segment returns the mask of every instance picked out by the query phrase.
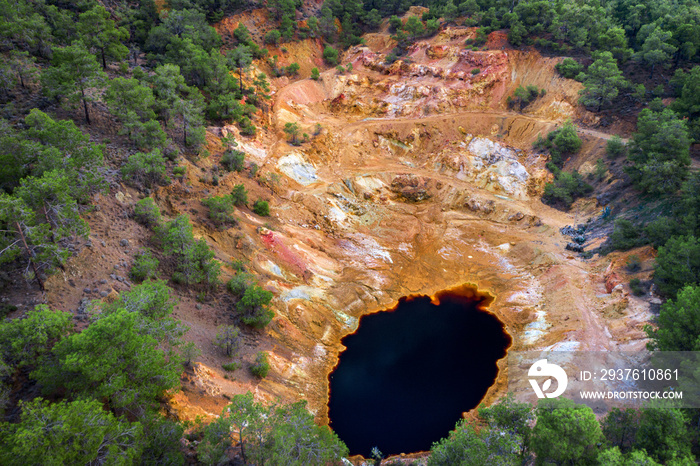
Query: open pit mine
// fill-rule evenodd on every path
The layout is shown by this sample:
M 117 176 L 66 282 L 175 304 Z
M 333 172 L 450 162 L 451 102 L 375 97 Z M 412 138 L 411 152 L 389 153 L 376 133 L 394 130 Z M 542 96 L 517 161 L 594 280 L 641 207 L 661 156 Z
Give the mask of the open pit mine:
M 264 331 L 246 336 L 242 361 L 251 362 L 260 349 L 268 352 L 271 371 L 263 381 L 242 372 L 232 377 L 220 368 L 225 359 L 212 343 L 218 325 L 229 323 L 230 303 L 224 300 L 200 303 L 194 293 L 182 295 L 174 314 L 191 328 L 187 337 L 204 351 L 185 379 L 183 390 L 170 397 L 170 411 L 181 419 L 214 418 L 233 395 L 251 390 L 258 401 L 306 399 L 319 424 L 329 424 L 330 376 L 339 365 L 347 337 L 357 331 L 364 316 L 389 311 L 408 296 L 434 300 L 447 290 L 468 289 L 490 296 L 483 311 L 499 325 L 500 351 L 491 363 L 495 374 L 477 398 L 487 403 L 506 393 L 505 351 L 541 349 L 640 351 L 646 342 L 642 327 L 650 319 L 649 303 L 629 294 L 622 284 L 624 252 L 586 259 L 564 248 L 570 239 L 559 231 L 565 226 L 581 224 L 601 213 L 594 199 L 579 200 L 567 214 L 541 203 L 543 188 L 552 175 L 545 168 L 547 156 L 531 148 L 533 141 L 570 119 L 591 123 L 596 118 L 577 105 L 580 83 L 560 77 L 553 68 L 560 59 L 506 48 L 503 33 L 492 33 L 484 51 L 465 50 L 462 45 L 476 29 L 453 27 L 411 47 L 407 58 L 386 66 L 385 57 L 394 46 L 387 32 L 366 35 L 365 44 L 346 51 L 342 63 L 352 63 L 352 71 L 340 74 L 333 69 L 321 73 L 320 80 L 303 79 L 290 83 L 286 77 L 272 79 L 273 96 L 265 127 L 254 138 L 241 136 L 236 126 L 207 128 L 208 157 L 187 161 L 185 178 L 151 193 L 166 218 L 186 212 L 194 224 L 195 237 L 204 239 L 223 263 L 223 281 L 235 273 L 227 264 L 242 259 L 264 288 L 273 292 L 274 318 Z M 122 185 L 116 195 L 98 195 L 99 210 L 90 214 L 93 247 L 83 249 L 62 274 L 51 276 L 46 284 L 48 305 L 59 308 L 80 298 L 80 290 L 121 262 L 124 245 L 144 241 L 148 233 L 135 223 L 114 222 L 139 199 L 136 192 Z M 208 223 L 201 198 L 228 193 L 238 183 L 244 183 L 251 197 L 269 200 L 271 216 L 265 219 L 239 208 L 237 226 L 221 230 Z M 206 181 L 233 138 L 249 164 L 257 164 L 260 183 L 239 173 L 222 173 L 216 187 Z M 583 147 L 573 164 L 583 175 L 591 171 L 608 135 L 580 129 Z M 300 62 L 302 75 L 321 60 L 320 42 L 309 39 L 289 44 L 283 62 Z M 548 91 L 523 113 L 511 111 L 505 101 L 518 85 L 535 85 Z M 282 128 L 291 121 L 307 136 L 297 145 L 290 144 Z M 409 368 L 403 380 L 442 379 L 424 368 Z M 217 27 L 222 35 L 256 15 L 228 18 Z M 464 352 L 442 353 L 456 367 L 469 358 Z M 381 331 L 388 341 L 401 337 L 390 325 Z M 113 283 L 113 293 L 127 288 L 124 283 Z M 458 419 L 451 419 L 441 436 L 445 436 Z M 519 390 L 529 390 L 525 380 Z

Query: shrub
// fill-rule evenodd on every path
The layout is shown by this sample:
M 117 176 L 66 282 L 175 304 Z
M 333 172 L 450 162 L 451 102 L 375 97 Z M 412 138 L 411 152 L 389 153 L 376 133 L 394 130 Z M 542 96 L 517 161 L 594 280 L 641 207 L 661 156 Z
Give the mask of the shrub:
M 521 109 L 528 105 L 541 95 L 539 90 L 536 86 L 532 85 L 528 85 L 527 87 L 519 86 L 516 89 L 512 97 L 508 102 L 512 105 L 519 104 Z
M 559 130 L 555 131 L 555 135 L 552 139 L 553 149 L 563 154 L 574 154 L 580 150 L 582 143 L 581 139 L 579 138 L 574 125 L 569 120 Z
M 595 167 L 595 176 L 598 180 L 602 180 L 607 174 L 607 167 L 603 159 L 601 158 L 597 160 Z
M 269 216 L 270 214 L 269 207 L 269 203 L 268 202 L 261 199 L 259 199 L 254 203 L 253 207 L 253 211 L 258 215 L 263 216 Z
M 541 134 L 538 134 L 537 138 L 533 143 L 532 145 L 533 149 L 543 151 L 549 149 L 550 146 L 551 148 L 551 143 L 548 139 L 544 138 L 543 138 Z
M 480 73 L 482 71 L 478 68 L 475 68 L 471 70 L 471 74 L 474 75 L 476 75 Z
M 186 167 L 184 166 L 177 166 L 173 168 L 173 175 L 176 176 L 180 177 L 185 175 L 186 171 Z
M 226 170 L 239 172 L 244 169 L 245 153 L 241 151 L 229 149 L 230 150 L 225 151 L 221 158 L 221 164 Z
M 202 203 L 209 208 L 209 218 L 220 226 L 229 223 L 236 224 L 236 219 L 231 215 L 233 211 L 233 204 L 231 196 L 213 196 L 202 200 Z
M 668 194 L 677 191 L 690 172 L 688 168 L 692 162 L 689 155 L 690 141 L 686 121 L 670 109 L 655 111 L 648 108 L 640 111 L 637 123 L 637 131 L 633 136 L 630 153 L 626 159 L 633 164 L 624 168 L 637 188 L 644 192 L 655 194 Z
M 631 255 L 626 262 L 626 267 L 629 272 L 634 272 L 632 273 L 639 271 L 641 268 L 641 261 L 638 255 Z
M 325 46 L 323 53 L 323 58 L 325 62 L 331 66 L 334 66 L 338 64 L 338 51 L 330 46 Z
M 156 273 L 159 263 L 159 261 L 152 255 L 150 251 L 146 250 L 136 254 L 130 273 L 130 277 L 136 281 L 142 281 L 151 278 L 156 278 Z
M 246 289 L 254 283 L 254 279 L 251 274 L 240 271 L 227 283 L 227 287 L 232 294 L 237 297 L 241 296 L 245 293 Z
M 343 74 L 345 72 L 345 68 L 341 65 L 337 65 L 339 66 L 336 66 L 336 70 L 338 74 Z
M 134 216 L 136 221 L 146 226 L 151 227 L 158 225 L 161 220 L 161 214 L 159 209 L 152 198 L 148 197 L 136 202 L 134 209 Z
M 2 303 L 4 304 L 0 304 L 0 319 L 4 319 L 7 315 L 17 310 L 18 309 L 16 305 L 6 304 L 8 303 Z
M 619 135 L 613 135 L 612 138 L 607 141 L 606 148 L 606 152 L 609 158 L 615 158 L 625 154 L 626 150 L 626 146 Z
M 262 378 L 266 377 L 269 373 L 270 367 L 268 360 L 268 353 L 261 351 L 257 353 L 255 362 L 250 368 L 251 373 L 257 377 Z
M 677 292 L 687 285 L 700 283 L 700 241 L 696 236 L 689 235 L 687 236 L 674 236 L 668 239 L 664 245 L 659 247 L 655 265 L 654 280 L 660 294 L 670 297 L 675 297 Z
M 300 130 L 298 124 L 295 122 L 287 122 L 282 130 L 288 135 L 288 140 L 290 144 L 295 145 L 299 145 L 299 140 L 298 136 Z
M 476 32 L 476 36 L 474 40 L 473 38 L 472 45 L 479 47 L 487 43 L 488 37 L 488 32 L 484 29 L 486 28 L 479 28 Z
M 166 158 L 171 161 L 175 161 L 178 157 L 180 153 L 180 151 L 177 145 L 176 145 L 171 142 L 170 144 L 169 144 L 164 148 L 163 153 L 165 157 Z
M 397 31 L 401 30 L 403 27 L 403 23 L 401 19 L 396 15 L 392 15 L 389 19 L 390 30 L 394 32 Z
M 254 178 L 256 175 L 259 169 L 259 167 L 255 162 L 251 162 L 249 170 L 249 174 L 251 178 Z
M 656 329 L 648 325 L 644 329 L 650 339 L 647 345 L 648 350 L 671 351 L 698 351 L 700 339 L 700 287 L 696 284 L 687 284 L 678 290 L 676 298 L 667 300 L 661 307 L 656 323 Z M 698 379 L 694 377 L 689 380 Z
M 245 116 L 239 122 L 240 131 L 241 135 L 252 136 L 256 135 L 256 128 L 249 117 Z
M 560 166 L 563 161 L 564 156 L 574 154 L 580 150 L 582 142 L 577 133 L 576 128 L 570 120 L 566 120 L 568 121 L 560 128 L 548 133 L 547 138 L 542 138 L 539 134 L 537 139 L 533 144 L 533 148 L 540 150 L 549 149 L 551 156 L 551 162 L 556 166 Z
M 280 40 L 281 36 L 280 30 L 274 29 L 268 32 L 264 37 L 264 43 L 267 44 L 278 44 Z
M 237 327 L 232 325 L 218 326 L 218 331 L 215 338 L 214 343 L 225 351 L 227 356 L 235 356 L 239 350 L 242 344 L 242 338 L 240 334 L 240 329 Z
M 270 291 L 265 290 L 259 286 L 253 285 L 245 290 L 240 300 L 236 305 L 237 310 L 241 313 L 241 318 L 244 323 L 255 328 L 262 328 L 269 324 L 274 316 L 274 312 L 268 307 L 273 295 Z
M 320 79 L 320 75 L 319 70 L 317 67 L 313 67 L 311 71 L 311 75 L 310 78 L 314 80 L 316 80 Z
M 521 45 L 525 36 L 527 36 L 528 32 L 524 25 L 519 21 L 514 21 L 511 25 L 508 34 L 508 40 L 512 45 L 517 47 Z
M 656 249 L 665 244 L 668 239 L 673 236 L 682 233 L 683 229 L 675 219 L 667 216 L 660 216 L 645 225 L 643 231 L 650 244 L 652 244 Z
M 185 145 L 192 148 L 196 150 L 206 141 L 206 128 L 203 126 L 187 126 L 187 139 Z
M 238 272 L 246 272 L 247 268 L 246 270 L 245 264 L 243 260 L 237 259 L 239 260 L 233 260 L 230 265 L 230 267 Z
M 440 26 L 440 22 L 439 18 L 433 18 L 426 21 L 425 31 L 425 35 L 431 36 L 437 32 Z
M 585 182 L 579 173 L 575 169 L 572 173 L 558 170 L 555 173 L 555 179 L 553 183 L 547 183 L 545 187 L 543 199 L 546 203 L 553 204 L 561 203 L 568 209 L 574 200 L 591 192 L 593 188 Z
M 564 77 L 570 79 L 574 79 L 583 69 L 583 65 L 582 65 L 572 58 L 567 57 L 555 66 L 556 70 Z
M 646 243 L 644 239 L 640 234 L 637 227 L 629 220 L 620 218 L 616 220 L 613 232 L 610 236 L 612 248 L 619 250 L 628 250 Z
M 130 156 L 128 160 L 121 169 L 122 176 L 129 182 L 137 187 L 141 186 L 150 187 L 156 184 L 163 184 L 167 179 L 165 165 L 165 160 L 160 150 L 156 149 L 148 153 L 137 153 Z
M 220 271 L 220 263 L 214 259 L 214 254 L 203 239 L 195 240 L 189 218 L 185 215 L 181 215 L 159 228 L 157 236 L 165 253 L 173 259 L 175 266 L 175 270 L 172 275 L 173 281 L 189 285 L 203 282 L 211 286 L 217 285 Z
M 300 65 L 297 63 L 293 63 L 291 64 L 285 68 L 285 73 L 290 76 L 294 76 L 297 75 L 300 68 Z
M 192 362 L 203 353 L 193 342 L 188 342 L 182 346 L 181 353 L 183 364 L 188 367 L 192 367 Z
M 638 278 L 634 278 L 630 280 L 629 285 L 632 292 L 635 296 L 641 296 L 645 294 L 646 292 L 644 288 L 640 279 Z
M 231 202 L 236 206 L 241 206 L 246 205 L 248 199 L 247 196 L 248 193 L 243 184 L 235 185 L 231 193 Z
M 138 66 L 132 70 L 132 77 L 140 81 L 144 80 L 147 76 L 146 72 L 144 71 L 142 67 Z
M 232 372 L 240 368 L 240 363 L 238 362 L 232 362 L 228 363 L 222 364 L 222 368 L 226 371 L 228 372 Z
M 598 450 L 598 445 L 604 440 L 599 423 L 592 409 L 582 404 L 578 404 L 568 399 L 560 398 L 542 400 L 537 403 L 536 414 L 537 422 L 533 428 L 529 446 L 541 464 L 547 463 L 554 464 L 597 464 L 595 460 Z M 574 424 L 577 428 L 571 428 Z
M 148 150 L 165 147 L 168 143 L 168 139 L 159 122 L 155 120 L 150 120 L 145 123 L 138 122 L 133 126 L 129 136 L 130 140 L 134 142 L 137 147 L 141 149 Z

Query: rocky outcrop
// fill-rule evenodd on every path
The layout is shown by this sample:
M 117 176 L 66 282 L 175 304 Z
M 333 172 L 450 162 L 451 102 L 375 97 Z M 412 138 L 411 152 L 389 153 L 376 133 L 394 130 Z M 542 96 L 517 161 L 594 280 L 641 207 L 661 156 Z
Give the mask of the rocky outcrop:
M 492 200 L 482 200 L 473 198 L 469 198 L 465 203 L 465 207 L 466 207 L 473 212 L 476 212 L 486 214 L 491 214 L 495 209 L 495 202 Z
M 430 180 L 422 177 L 418 177 L 408 174 L 404 174 L 396 177 L 392 180 L 391 187 L 391 191 L 397 194 L 408 202 L 420 202 L 430 199 L 432 195 L 429 184 L 430 184 Z
M 611 293 L 618 285 L 622 283 L 622 279 L 618 273 L 613 270 L 613 266 L 614 262 L 611 262 L 607 268 L 604 273 L 604 277 L 605 287 L 607 293 Z

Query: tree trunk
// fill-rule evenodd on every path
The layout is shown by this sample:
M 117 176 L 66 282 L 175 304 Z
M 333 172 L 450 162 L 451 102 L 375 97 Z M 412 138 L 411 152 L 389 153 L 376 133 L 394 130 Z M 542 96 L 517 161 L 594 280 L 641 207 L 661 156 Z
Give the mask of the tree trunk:
M 186 133 L 187 123 L 185 118 L 183 114 L 183 137 L 184 145 L 187 146 L 187 137 Z
M 81 92 L 82 100 L 84 107 L 84 111 L 87 124 L 90 125 L 91 123 L 89 116 L 88 108 L 87 103 L 85 97 L 85 93 L 83 88 L 81 86 Z
M 15 224 L 18 232 L 20 236 L 26 252 L 28 255 L 30 263 L 35 274 L 35 277 L 38 283 L 41 290 L 45 292 L 45 288 L 43 282 L 40 277 L 37 267 L 32 258 L 32 255 L 21 227 L 20 223 L 16 220 Z
M 241 94 L 243 89 L 242 82 L 242 68 L 239 68 L 239 78 L 240 88 Z
M 247 461 L 244 448 L 244 444 L 242 436 L 242 432 L 243 431 L 239 430 L 239 442 L 241 446 L 241 454 L 244 464 L 247 464 Z
M 55 236 L 54 227 L 48 216 L 47 207 L 46 208 L 46 203 L 44 200 L 43 205 L 43 211 L 44 217 L 50 229 L 52 237 L 52 242 L 55 243 L 56 241 Z
M 101 54 L 103 66 L 103 70 L 106 70 L 106 60 L 104 47 L 102 47 L 101 50 Z

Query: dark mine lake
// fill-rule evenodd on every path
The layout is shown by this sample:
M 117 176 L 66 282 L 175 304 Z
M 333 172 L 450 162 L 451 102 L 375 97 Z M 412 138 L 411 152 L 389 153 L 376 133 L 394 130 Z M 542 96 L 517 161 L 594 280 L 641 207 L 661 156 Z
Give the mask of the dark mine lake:
M 343 338 L 342 343 L 346 348 L 340 355 L 338 364 L 330 376 L 329 418 L 331 427 L 346 444 L 352 455 L 360 454 L 368 458 L 375 445 L 385 455 L 423 451 L 429 450 L 433 442 L 447 436 L 463 413 L 477 406 L 495 380 L 498 372 L 496 361 L 504 357 L 511 342 L 502 322 L 485 310 L 494 298 L 468 286 L 441 292 L 432 299 L 427 296 L 402 297 L 394 309 L 362 316 L 358 331 Z

